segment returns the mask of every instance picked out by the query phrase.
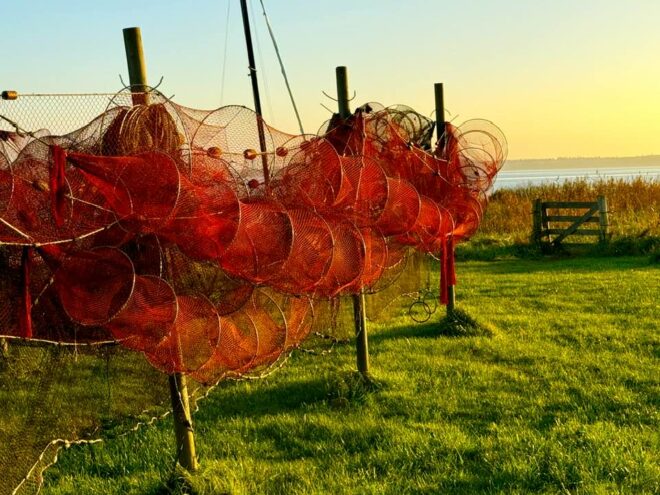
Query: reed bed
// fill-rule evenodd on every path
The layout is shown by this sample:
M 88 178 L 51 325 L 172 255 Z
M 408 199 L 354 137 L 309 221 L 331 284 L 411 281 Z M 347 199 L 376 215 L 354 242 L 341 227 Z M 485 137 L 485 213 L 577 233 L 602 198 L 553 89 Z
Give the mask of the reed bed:
M 513 242 L 528 242 L 531 233 L 533 201 L 538 198 L 548 201 L 595 201 L 598 196 L 602 195 L 606 197 L 608 203 L 610 230 L 614 239 L 621 237 L 660 237 L 660 180 L 651 180 L 639 178 L 630 181 L 619 179 L 604 179 L 596 181 L 589 181 L 585 179 L 508 189 L 502 189 L 493 193 L 482 223 L 478 237 L 488 237 L 507 238 Z

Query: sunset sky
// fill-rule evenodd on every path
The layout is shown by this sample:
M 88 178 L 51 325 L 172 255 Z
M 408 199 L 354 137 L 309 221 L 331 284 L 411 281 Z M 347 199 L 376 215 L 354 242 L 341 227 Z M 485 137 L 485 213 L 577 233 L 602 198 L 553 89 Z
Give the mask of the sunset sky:
M 456 124 L 473 117 L 495 121 L 509 139 L 509 158 L 660 155 L 660 1 L 656 0 L 462 0 L 336 0 L 330 1 L 264 0 L 307 132 L 315 132 L 330 115 L 320 104 L 333 108 L 335 103 L 320 93 L 335 93 L 334 67 L 348 65 L 351 88 L 357 92 L 356 103 L 376 101 L 385 105 L 406 104 L 429 116 L 433 109 L 433 82 L 444 82 L 446 106 Z M 228 0 L 189 1 L 61 0 L 14 2 L 2 8 L 0 87 L 25 92 L 109 92 L 120 89 L 119 73 L 128 81 L 121 28 L 141 26 L 150 82 L 165 78 L 160 90 L 183 105 L 207 109 L 230 103 L 253 107 L 238 0 L 231 0 L 228 18 Z M 295 132 L 297 128 L 258 0 L 252 0 L 264 112 L 268 122 L 284 131 Z M 227 39 L 224 85 L 221 77 Z

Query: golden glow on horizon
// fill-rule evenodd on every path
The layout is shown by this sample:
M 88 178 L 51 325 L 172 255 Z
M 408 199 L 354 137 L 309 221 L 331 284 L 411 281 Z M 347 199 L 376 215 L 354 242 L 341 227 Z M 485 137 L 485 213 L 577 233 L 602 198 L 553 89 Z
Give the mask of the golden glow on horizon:
M 335 0 L 331 3 L 267 0 L 267 8 L 307 132 L 316 132 L 330 114 L 319 105 L 335 106 L 320 91 L 335 92 L 334 69 L 339 64 L 348 66 L 350 89 L 358 94 L 353 106 L 374 100 L 385 105 L 406 104 L 425 115 L 432 116 L 434 82 L 444 82 L 446 106 L 462 121 L 471 117 L 492 120 L 507 135 L 510 159 L 573 156 L 632 156 L 660 154 L 660 33 L 660 0 L 554 0 L 550 2 L 518 0 L 476 0 L 464 2 L 373 0 Z M 126 0 L 112 2 L 75 2 L 75 8 L 63 9 L 58 2 L 14 2 L 12 20 L 3 27 L 6 40 L 29 38 L 18 50 L 8 50 L 3 59 L 3 88 L 27 92 L 100 92 L 118 90 L 117 73 L 126 73 L 121 28 L 133 25 L 141 25 L 150 78 L 165 77 L 161 90 L 183 105 L 210 110 L 222 104 L 252 105 L 239 9 L 232 9 L 229 23 L 225 23 L 226 1 L 198 0 L 192 10 L 184 0 L 171 0 L 167 9 L 154 9 Z M 257 61 L 266 121 L 285 132 L 296 132 L 297 127 L 265 25 L 255 22 L 254 37 L 262 39 Z M 225 28 L 229 27 L 225 87 L 221 89 Z M 61 54 L 67 53 L 81 63 L 63 64 Z M 62 30 L 58 15 L 76 29 Z
M 606 79 L 599 85 L 591 84 L 557 87 L 553 91 L 529 92 L 521 91 L 517 98 L 512 98 L 493 108 L 493 118 L 509 139 L 510 159 L 529 158 L 592 156 L 610 157 L 660 154 L 660 88 L 655 81 L 631 78 L 626 80 Z

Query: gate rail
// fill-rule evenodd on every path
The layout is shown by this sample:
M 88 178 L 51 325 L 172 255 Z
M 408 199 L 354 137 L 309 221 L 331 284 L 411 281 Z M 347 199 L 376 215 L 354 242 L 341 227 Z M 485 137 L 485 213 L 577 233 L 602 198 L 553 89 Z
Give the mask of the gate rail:
M 610 239 L 607 203 L 605 196 L 599 196 L 595 202 L 570 201 L 543 201 L 539 199 L 534 200 L 533 217 L 533 226 L 532 241 L 537 244 L 550 244 L 556 247 L 570 236 L 591 236 L 598 237 L 598 242 L 606 242 Z M 593 223 L 598 224 L 597 228 L 579 228 Z

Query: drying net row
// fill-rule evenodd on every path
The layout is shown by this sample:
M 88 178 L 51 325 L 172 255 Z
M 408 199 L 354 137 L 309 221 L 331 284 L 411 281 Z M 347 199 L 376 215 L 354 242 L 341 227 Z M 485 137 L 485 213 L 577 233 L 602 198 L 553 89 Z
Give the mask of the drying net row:
M 179 106 L 154 92 L 140 96 L 120 94 L 106 110 L 81 129 L 59 136 L 37 132 L 3 131 L 0 161 L 0 243 L 3 267 L 0 286 L 2 301 L 21 301 L 18 305 L 3 304 L 0 318 L 4 336 L 59 342 L 115 342 L 144 354 L 152 365 L 164 372 L 185 372 L 202 382 L 214 382 L 228 375 L 239 375 L 270 366 L 308 335 L 313 325 L 315 302 L 364 291 L 377 291 L 398 274 L 403 259 L 414 249 L 441 258 L 441 296 L 454 281 L 452 248 L 476 231 L 487 202 L 487 192 L 505 157 L 504 139 L 496 128 L 486 121 L 471 121 L 458 127 L 447 124 L 437 146 L 431 147 L 434 122 L 406 107 L 383 108 L 375 104 L 363 105 L 349 119 L 334 118 L 319 135 L 289 135 L 266 125 L 249 109 L 233 105 L 208 112 Z
M 168 408 L 167 383 L 159 372 L 184 372 L 203 383 L 214 383 L 223 378 L 261 375 L 276 366 L 313 331 L 339 334 L 353 323 L 341 296 L 366 291 L 368 315 L 375 317 L 392 298 L 419 287 L 420 257 L 428 254 L 440 260 L 442 297 L 454 279 L 451 249 L 475 231 L 485 209 L 489 187 L 506 154 L 504 137 L 489 121 L 470 121 L 458 127 L 447 124 L 438 143 L 434 143 L 435 123 L 407 107 L 366 104 L 345 120 L 335 115 L 316 135 L 288 135 L 269 126 L 248 109 L 234 105 L 207 112 L 180 106 L 154 91 L 146 94 L 20 96 L 16 101 L 0 101 L 0 395 L 8 406 L 0 424 L 1 491 L 38 492 L 40 474 L 62 444 L 95 437 L 124 418 L 149 422 Z

